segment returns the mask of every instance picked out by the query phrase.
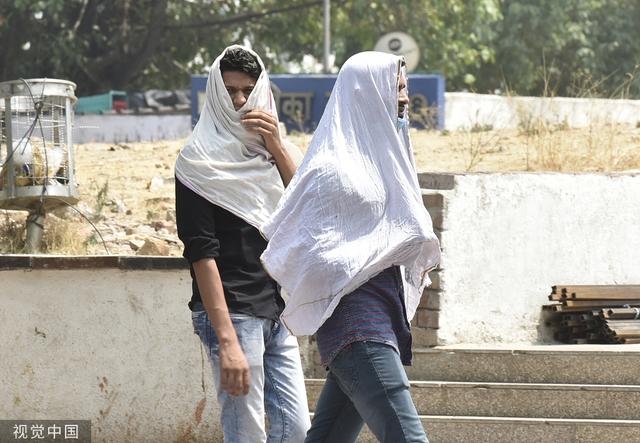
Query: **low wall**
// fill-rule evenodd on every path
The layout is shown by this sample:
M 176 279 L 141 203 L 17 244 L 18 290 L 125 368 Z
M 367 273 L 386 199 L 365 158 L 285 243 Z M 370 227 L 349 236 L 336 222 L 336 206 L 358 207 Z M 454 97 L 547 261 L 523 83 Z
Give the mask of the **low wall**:
M 221 441 L 211 370 L 198 338 L 193 333 L 187 303 L 192 288 L 185 260 L 177 257 L 69 257 L 0 255 L 0 398 L 0 419 L 91 420 L 94 442 Z M 419 174 L 423 197 L 443 246 L 443 258 L 440 268 L 432 274 L 434 285 L 426 291 L 413 323 L 414 347 L 457 344 L 540 343 L 540 311 L 553 284 L 640 284 L 640 174 L 602 174 L 508 173 L 502 174 Z M 301 338 L 299 343 L 307 377 L 324 375 L 312 338 Z
M 186 114 L 150 115 L 137 115 L 125 114 L 103 115 L 88 114 L 75 116 L 73 136 L 73 142 L 77 144 L 94 142 L 115 143 L 123 143 L 144 141 L 167 140 L 179 139 L 189 136 L 191 132 L 190 116 Z
M 433 221 L 442 240 L 443 257 L 435 288 L 429 290 L 423 300 L 424 309 L 429 308 L 433 323 L 437 326 L 437 344 L 488 343 L 537 343 L 545 338 L 540 323 L 541 305 L 547 303 L 551 286 L 558 284 L 640 284 L 640 174 L 503 173 L 499 174 L 420 175 L 421 187 L 435 189 L 442 197 L 442 217 Z
M 621 100 L 566 98 L 514 97 L 454 92 L 444 93 L 445 110 L 444 125 L 445 130 L 467 130 L 476 127 L 509 128 L 520 128 L 539 121 L 572 127 L 583 127 L 598 123 L 615 123 L 637 125 L 640 121 L 640 100 Z M 104 142 L 109 143 L 120 143 L 187 138 L 191 132 L 190 116 L 186 114 L 164 115 L 145 115 L 115 114 L 113 115 L 79 115 L 75 117 L 74 128 L 74 143 Z
M 0 256 L 0 336 L 3 342 L 0 352 L 0 419 L 92 420 L 93 442 L 155 442 L 220 441 L 218 412 L 209 365 L 191 326 L 190 315 L 186 304 L 190 295 L 190 275 L 181 258 L 107 257 L 60 258 L 53 257 Z
M 640 121 L 640 100 L 591 99 L 559 97 L 550 98 L 538 97 L 510 97 L 469 93 L 451 92 L 445 94 L 445 129 L 450 130 L 470 129 L 474 127 L 489 126 L 493 128 L 516 128 L 527 127 L 533 123 L 541 121 L 551 124 L 564 125 L 575 128 L 604 123 L 630 124 L 635 127 Z

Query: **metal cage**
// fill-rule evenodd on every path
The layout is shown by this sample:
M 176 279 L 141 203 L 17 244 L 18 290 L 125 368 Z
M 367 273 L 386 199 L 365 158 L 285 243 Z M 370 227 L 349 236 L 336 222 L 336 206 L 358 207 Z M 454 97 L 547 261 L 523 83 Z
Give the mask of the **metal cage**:
M 0 83 L 0 124 L 1 128 L 0 145 L 0 208 L 16 210 L 24 210 L 40 214 L 63 204 L 75 204 L 78 200 L 77 184 L 75 179 L 72 137 L 73 105 L 76 100 L 74 93 L 76 85 L 69 81 L 53 79 L 23 79 Z

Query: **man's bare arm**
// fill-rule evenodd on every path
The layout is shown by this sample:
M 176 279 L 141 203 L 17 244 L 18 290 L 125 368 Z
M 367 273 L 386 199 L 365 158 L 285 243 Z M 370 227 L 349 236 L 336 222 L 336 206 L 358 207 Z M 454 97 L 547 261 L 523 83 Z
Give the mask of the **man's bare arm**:
M 249 390 L 250 379 L 248 362 L 240 345 L 234 328 L 230 318 L 217 265 L 213 258 L 206 258 L 194 262 L 193 266 L 199 291 L 208 316 L 219 342 L 220 371 L 221 387 L 233 396 L 246 395 Z

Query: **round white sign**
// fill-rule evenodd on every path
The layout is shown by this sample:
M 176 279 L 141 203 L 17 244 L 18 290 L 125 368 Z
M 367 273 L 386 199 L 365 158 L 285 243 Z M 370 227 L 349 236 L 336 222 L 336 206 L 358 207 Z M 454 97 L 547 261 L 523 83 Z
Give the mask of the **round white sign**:
M 414 38 L 403 32 L 391 32 L 381 37 L 377 42 L 373 50 L 394 54 L 400 56 L 404 56 L 406 64 L 407 71 L 412 72 L 418 65 L 420 57 L 420 50 Z

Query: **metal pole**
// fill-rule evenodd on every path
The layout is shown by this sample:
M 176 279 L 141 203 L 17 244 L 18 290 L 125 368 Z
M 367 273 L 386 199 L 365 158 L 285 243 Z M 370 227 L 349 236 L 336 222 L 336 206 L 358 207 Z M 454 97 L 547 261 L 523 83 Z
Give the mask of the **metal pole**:
M 330 56 L 330 0 L 324 0 L 323 4 L 324 14 L 324 41 L 323 64 L 323 69 L 324 73 L 329 73 L 330 71 L 329 54 Z
M 13 136 L 12 120 L 11 97 L 5 97 L 5 106 L 4 121 L 6 137 L 5 141 L 7 149 L 7 155 L 4 166 L 7 173 L 7 178 L 8 182 L 7 191 L 5 195 L 8 199 L 15 198 L 15 170 L 14 166 L 13 153 L 17 146 L 14 146 Z
M 36 254 L 40 252 L 44 230 L 45 214 L 41 209 L 29 214 L 27 218 L 26 235 L 26 241 L 25 248 L 28 254 Z

